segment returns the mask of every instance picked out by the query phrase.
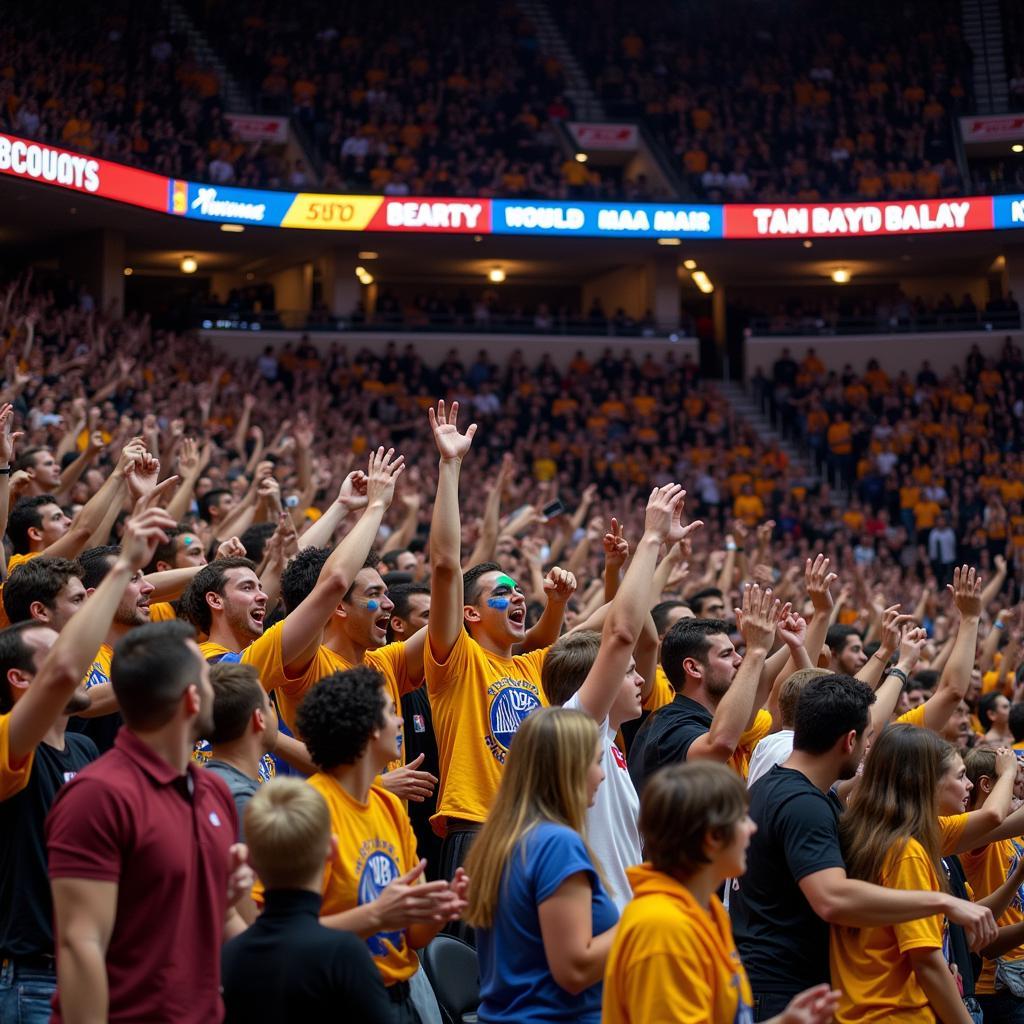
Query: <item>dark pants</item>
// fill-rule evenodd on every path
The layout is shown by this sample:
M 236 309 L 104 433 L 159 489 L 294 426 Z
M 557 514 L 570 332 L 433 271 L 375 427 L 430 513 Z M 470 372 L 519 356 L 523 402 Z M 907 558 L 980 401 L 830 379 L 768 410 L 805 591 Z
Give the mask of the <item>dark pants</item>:
M 992 995 L 979 995 L 977 999 L 983 1010 L 985 1024 L 1024 1024 L 1024 1000 L 1013 995 L 1007 989 Z
M 51 1000 L 56 988 L 56 970 L 37 969 L 20 966 L 9 960 L 4 960 L 0 974 L 0 1024 L 48 1024 L 51 1016 Z
M 479 831 L 480 826 L 467 822 L 460 822 L 458 826 L 449 828 L 441 843 L 440 858 L 440 877 L 449 881 L 453 879 L 458 868 L 464 865 L 469 850 Z M 475 938 L 473 929 L 461 921 L 454 921 L 445 926 L 443 931 L 475 947 Z
M 783 1013 L 791 1000 L 797 993 L 763 993 L 755 995 L 754 1002 L 754 1022 L 766 1021 Z
M 394 1009 L 393 1021 L 397 1024 L 421 1024 L 421 1019 L 411 998 L 409 982 L 401 982 L 388 987 L 387 992 Z

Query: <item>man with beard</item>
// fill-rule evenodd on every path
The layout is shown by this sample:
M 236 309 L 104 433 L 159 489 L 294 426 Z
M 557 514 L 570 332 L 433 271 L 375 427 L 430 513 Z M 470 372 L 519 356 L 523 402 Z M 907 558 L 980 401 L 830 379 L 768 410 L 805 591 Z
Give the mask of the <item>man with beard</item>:
M 755 1020 L 766 1020 L 782 1012 L 795 993 L 829 980 L 829 927 L 833 924 L 855 928 L 902 923 L 941 913 L 966 928 L 977 949 L 994 940 L 994 922 L 987 908 L 942 892 L 898 890 L 848 878 L 839 840 L 841 804 L 832 787 L 836 781 L 853 778 L 871 737 L 870 708 L 876 698 L 869 685 L 846 675 L 832 674 L 811 681 L 799 695 L 794 718 L 794 752 L 784 764 L 775 766 L 751 787 L 750 818 L 758 825 L 747 852 L 747 872 L 733 882 L 730 903 L 734 936 L 755 997 Z
M 162 512 L 152 510 L 128 522 L 120 557 L 90 599 L 61 621 L 44 622 L 32 617 L 0 632 L 0 711 L 9 722 L 6 754 L 0 761 L 0 791 L 5 797 L 0 806 L 0 958 L 4 962 L 0 979 L 0 1020 L 19 1020 L 29 1024 L 50 1020 L 50 999 L 56 984 L 51 896 L 47 877 L 44 820 L 61 787 L 99 755 L 92 740 L 66 731 L 68 716 L 90 706 L 82 679 L 100 641 L 107 633 L 123 593 L 134 573 L 146 563 L 164 528 L 174 521 Z M 65 587 L 74 582 L 82 590 L 74 563 L 61 562 L 51 583 Z M 20 788 L 8 787 L 10 768 L 20 762 L 24 765 Z M 22 573 L 51 559 L 39 559 L 18 571 Z
M 53 1021 L 145 1021 L 184 1024 L 222 1020 L 219 965 L 221 940 L 245 929 L 234 906 L 252 883 L 244 846 L 235 843 L 237 818 L 233 800 L 224 781 L 191 761 L 194 741 L 211 730 L 213 701 L 208 665 L 201 655 L 190 625 L 176 621 L 142 625 L 118 641 L 112 662 L 111 682 L 125 722 L 113 748 L 62 788 L 47 819 L 46 833 L 57 945 L 57 995 Z
M 779 601 L 756 584 L 745 589 L 739 624 L 746 651 L 742 658 L 729 639 L 730 626 L 722 619 L 681 619 L 662 641 L 662 666 L 676 693 L 673 701 L 653 714 L 638 732 L 630 752 L 630 773 L 639 794 L 647 778 L 662 766 L 706 758 L 729 764 L 745 779 L 751 750 L 772 728 L 771 716 L 759 712 L 768 698 L 773 676 L 763 670 L 784 610 Z

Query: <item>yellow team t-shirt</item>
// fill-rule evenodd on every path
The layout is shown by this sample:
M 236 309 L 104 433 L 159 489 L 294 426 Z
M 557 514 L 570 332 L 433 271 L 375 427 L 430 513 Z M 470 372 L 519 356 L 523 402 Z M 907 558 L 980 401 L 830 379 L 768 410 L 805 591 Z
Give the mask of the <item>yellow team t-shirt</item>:
M 285 622 L 281 621 L 272 626 L 240 652 L 239 662 L 257 667 L 262 685 L 268 692 L 274 688 L 274 681 L 284 677 L 282 658 L 282 631 Z M 221 658 L 225 655 L 239 652 L 232 652 L 221 644 L 208 640 L 198 644 L 203 659 L 209 661 Z M 289 728 L 292 728 L 292 722 L 288 721 Z
M 307 782 L 323 796 L 329 808 L 332 831 L 338 839 L 338 853 L 329 861 L 324 876 L 321 915 L 330 915 L 353 909 L 377 898 L 386 886 L 415 867 L 418 862 L 415 837 L 401 800 L 377 785 L 372 786 L 366 804 L 360 803 L 348 794 L 334 778 L 317 772 Z M 386 986 L 408 980 L 419 968 L 418 960 L 403 931 L 379 932 L 367 939 L 367 944 Z
M 335 672 L 347 670 L 356 667 L 327 646 L 321 644 L 315 657 L 301 677 L 293 679 L 282 676 L 273 681 L 282 717 L 294 735 L 298 735 L 295 722 L 298 708 L 303 698 L 319 681 Z M 404 642 L 399 641 L 365 653 L 363 663 L 377 671 L 384 677 L 388 691 L 396 709 L 400 713 L 402 696 L 414 689 L 408 674 Z M 404 764 L 404 758 L 400 756 L 389 763 L 386 770 L 390 771 Z
M 110 682 L 110 676 L 113 648 L 104 642 L 100 647 L 94 660 L 84 680 L 84 684 L 87 689 Z
M 759 710 L 751 727 L 742 734 L 735 752 L 726 763 L 731 767 L 746 781 L 749 773 L 749 765 L 753 751 L 757 744 L 771 732 L 773 725 L 773 718 L 766 709 Z
M 982 899 L 990 895 L 1005 882 L 1024 853 L 1024 839 L 1006 839 L 960 855 L 961 862 L 967 879 L 977 898 Z M 1000 928 L 1024 921 L 1024 883 L 1018 889 L 1005 912 L 996 919 Z M 984 958 L 982 972 L 976 982 L 976 993 L 983 995 L 994 994 L 995 961 Z M 1019 946 L 1003 955 L 1002 959 L 1010 961 L 1024 960 L 1024 946 Z
M 655 711 L 672 702 L 675 696 L 675 692 L 664 671 L 663 667 L 658 663 L 656 670 L 654 685 L 642 705 L 643 711 Z
M 901 714 L 896 720 L 896 724 L 906 724 L 921 728 L 925 728 L 925 704 L 923 703 Z
M 34 760 L 34 750 L 20 764 L 12 764 L 9 742 L 10 714 L 0 715 L 0 801 L 7 799 L 24 789 L 29 780 Z
M 646 864 L 626 869 L 634 896 L 623 912 L 605 970 L 602 1024 L 646 1024 L 657 1021 L 691 1024 L 753 1020 L 751 987 L 735 946 L 729 916 L 716 895 L 711 895 L 709 908 L 702 907 L 684 885 Z
M 497 792 L 504 762 L 518 726 L 529 713 L 547 704 L 540 677 L 547 648 L 507 659 L 488 653 L 463 628 L 444 664 L 436 660 L 428 638 L 424 658 L 425 674 L 439 752 L 440 778 L 437 813 L 431 820 L 436 833 L 444 835 L 448 816 L 483 823 Z
M 924 1024 L 934 1024 L 935 1017 L 928 1004 L 928 1000 L 915 975 L 908 953 L 914 949 L 942 949 L 945 923 L 941 914 L 892 926 L 859 928 L 832 927 L 830 956 L 832 985 L 842 993 L 835 1018 L 838 1024 L 862 1024 L 894 1020 Z M 935 869 L 921 845 L 912 838 L 887 858 L 879 882 L 886 887 L 901 890 L 939 891 L 941 886 Z
M 173 605 L 169 602 L 156 602 L 149 605 L 150 617 L 150 622 L 174 621 L 177 617 Z

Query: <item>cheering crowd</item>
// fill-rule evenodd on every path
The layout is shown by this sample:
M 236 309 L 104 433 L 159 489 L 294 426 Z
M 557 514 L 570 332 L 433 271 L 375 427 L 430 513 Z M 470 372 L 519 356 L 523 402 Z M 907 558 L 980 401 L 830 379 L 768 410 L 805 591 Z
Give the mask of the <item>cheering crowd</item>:
M 408 352 L 354 360 L 303 347 L 204 366 L 193 340 L 106 318 L 81 295 L 57 295 L 24 276 L 0 292 L 5 370 L 0 409 L 0 504 L 6 541 L 0 648 L 0 1021 L 229 1021 L 350 1019 L 438 1024 L 449 1008 L 435 951 L 459 940 L 477 950 L 482 1021 L 988 1021 L 1024 1020 L 1024 797 L 1015 749 L 1024 749 L 1023 631 L 1011 530 L 985 537 L 985 568 L 951 557 L 903 563 L 896 539 L 875 562 L 851 557 L 839 531 L 814 530 L 812 505 L 833 500 L 793 478 L 780 452 L 759 442 L 685 363 L 612 356 L 569 368 L 445 364 L 426 369 Z M 924 382 L 904 399 L 915 414 L 944 416 L 958 391 Z M 1000 486 L 1013 480 L 1012 432 L 985 464 Z M 1012 412 L 1016 369 L 1003 367 L 991 404 Z

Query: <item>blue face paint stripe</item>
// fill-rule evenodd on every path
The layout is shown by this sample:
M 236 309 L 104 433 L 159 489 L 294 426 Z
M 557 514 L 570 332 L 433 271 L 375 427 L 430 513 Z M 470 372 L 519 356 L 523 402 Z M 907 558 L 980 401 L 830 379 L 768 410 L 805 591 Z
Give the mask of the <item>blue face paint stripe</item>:
M 502 597 L 494 597 L 487 600 L 488 606 L 495 609 L 502 610 L 507 609 L 510 603 L 509 599 Z
M 373 611 L 378 610 L 380 606 L 379 602 L 373 599 L 369 599 L 367 602 L 366 607 L 368 610 Z

